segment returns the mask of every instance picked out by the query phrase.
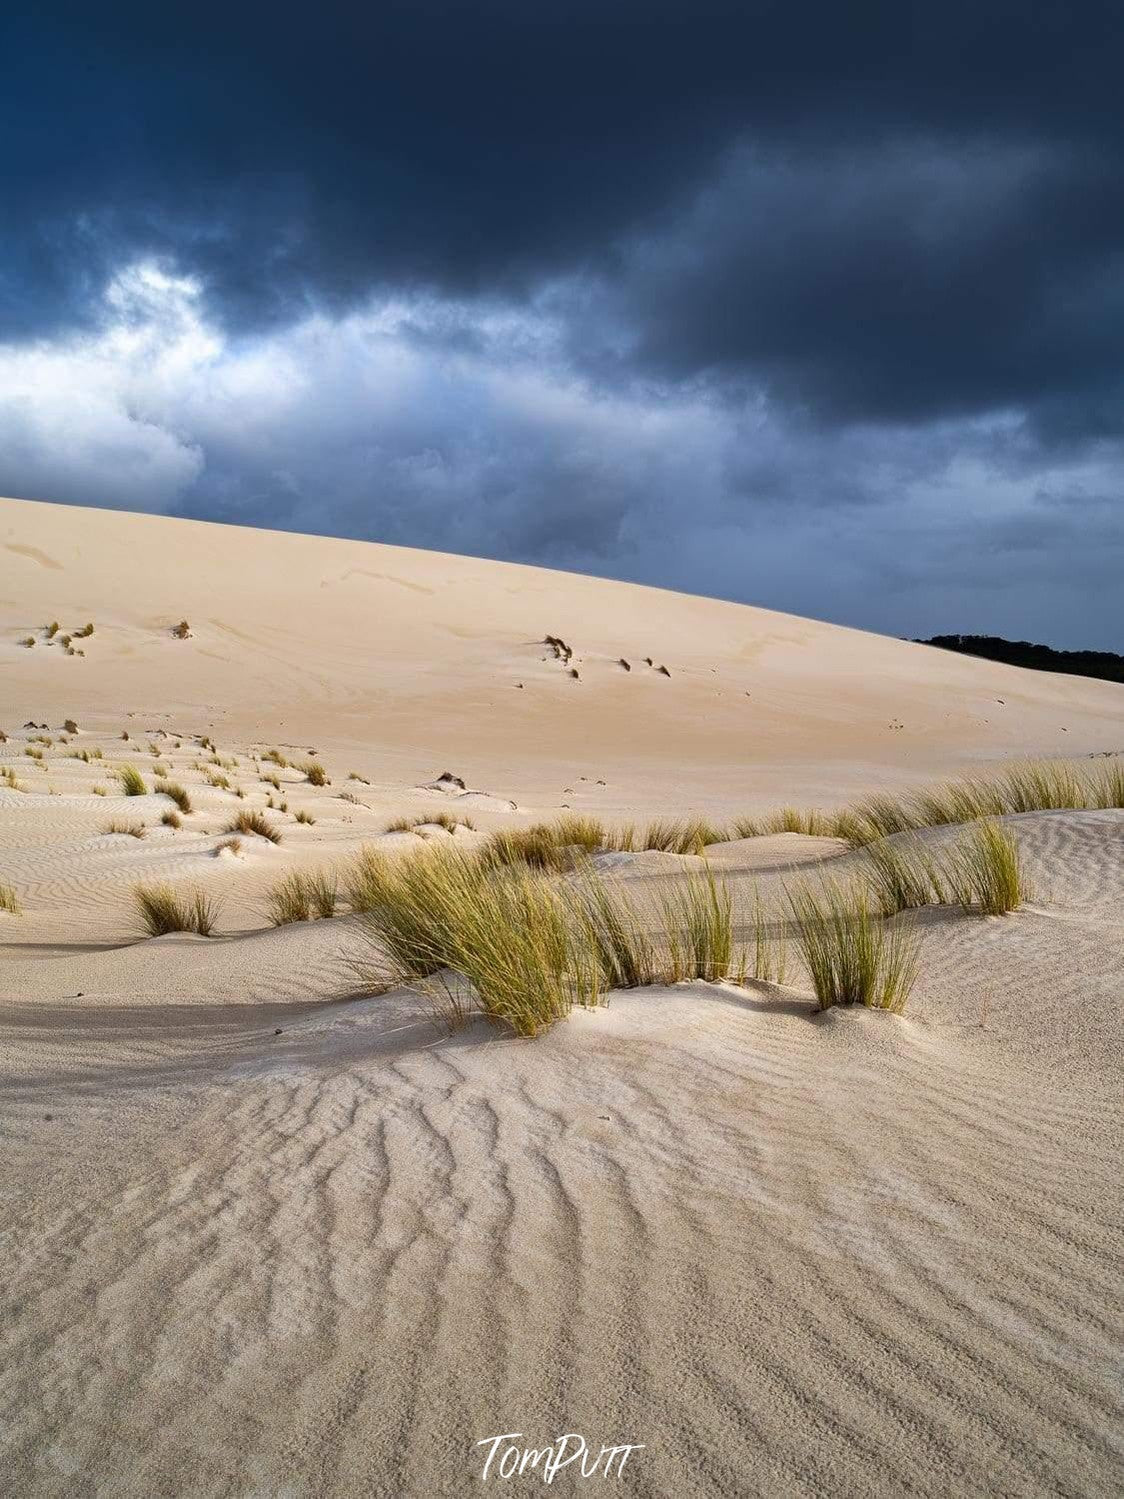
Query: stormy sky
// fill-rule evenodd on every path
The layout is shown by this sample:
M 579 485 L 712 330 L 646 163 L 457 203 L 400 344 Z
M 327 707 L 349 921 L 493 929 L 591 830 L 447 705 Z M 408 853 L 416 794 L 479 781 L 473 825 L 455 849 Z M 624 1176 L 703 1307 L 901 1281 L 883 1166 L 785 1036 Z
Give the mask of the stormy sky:
M 902 635 L 987 631 L 1072 647 L 1124 648 L 1124 23 L 1117 3 L 716 3 L 712 0 L 500 0 L 135 5 L 8 7 L 0 24 L 0 493 L 391 541 L 575 569 L 753 602 Z

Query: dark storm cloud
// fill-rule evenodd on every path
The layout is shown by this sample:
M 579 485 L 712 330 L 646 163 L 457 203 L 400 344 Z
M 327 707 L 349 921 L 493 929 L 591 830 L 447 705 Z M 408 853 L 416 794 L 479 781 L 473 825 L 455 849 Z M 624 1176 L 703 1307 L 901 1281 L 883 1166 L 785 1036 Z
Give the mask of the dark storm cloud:
M 0 490 L 328 531 L 588 568 L 919 634 L 942 629 L 1052 630 L 1055 644 L 1121 644 L 1113 614 L 1088 596 L 1122 546 L 1119 489 L 1124 428 L 1124 32 L 1116 3 L 811 4 L 656 0 L 333 4 L 9 7 L 0 26 Z

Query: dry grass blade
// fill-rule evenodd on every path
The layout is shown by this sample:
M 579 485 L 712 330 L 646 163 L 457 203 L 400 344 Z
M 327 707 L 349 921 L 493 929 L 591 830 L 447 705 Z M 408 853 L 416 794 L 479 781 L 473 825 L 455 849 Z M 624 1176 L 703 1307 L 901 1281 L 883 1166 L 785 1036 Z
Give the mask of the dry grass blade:
M 180 812 L 186 815 L 191 813 L 192 805 L 189 794 L 182 784 L 166 781 L 156 781 L 154 785 L 154 792 L 169 797 L 176 805 Z
M 236 833 L 253 834 L 277 844 L 282 841 L 282 833 L 264 817 L 262 813 L 256 811 L 244 810 L 228 823 L 223 831 L 227 833 Z

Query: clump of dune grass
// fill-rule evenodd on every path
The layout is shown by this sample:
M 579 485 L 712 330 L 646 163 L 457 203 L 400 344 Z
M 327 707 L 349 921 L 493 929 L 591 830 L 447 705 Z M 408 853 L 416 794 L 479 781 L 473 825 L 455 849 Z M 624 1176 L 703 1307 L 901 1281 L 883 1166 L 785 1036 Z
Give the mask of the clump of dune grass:
M 771 926 L 761 902 L 759 889 L 755 884 L 754 895 L 753 947 L 753 978 L 760 982 L 781 984 L 785 982 L 787 966 L 787 935 L 785 921 L 780 921 Z
M 353 793 L 347 790 L 338 793 L 339 799 L 356 806 L 365 806 L 361 799 Z
M 388 834 L 397 833 L 407 833 L 412 832 L 415 824 L 414 819 L 407 817 L 398 817 L 387 824 L 383 831 Z
M 225 839 L 217 845 L 214 851 L 215 857 L 225 852 L 229 852 L 234 855 L 240 854 L 243 846 L 242 841 L 240 837 L 235 836 Z
M 320 788 L 330 783 L 324 768 L 318 761 L 309 761 L 299 767 L 305 775 L 309 784 Z
M 1003 915 L 1015 910 L 1031 894 L 1022 868 L 1017 844 L 1009 831 L 994 821 L 984 819 L 953 852 L 949 866 L 949 878 L 955 898 L 965 910 L 976 908 L 986 915 Z
M 905 910 L 916 909 L 932 903 L 943 904 L 947 898 L 946 878 L 938 861 L 914 836 L 906 835 L 894 841 L 882 839 L 865 845 L 866 871 L 871 890 L 883 914 L 892 915 Z
M 324 919 L 332 917 L 335 913 L 338 896 L 336 877 L 329 871 L 321 870 L 308 873 L 294 872 L 277 883 L 270 891 L 267 899 L 269 919 L 276 926 L 309 920 L 318 917 Z
M 60 629 L 60 623 L 56 620 L 45 626 L 45 634 L 47 639 L 53 639 Z
M 491 1020 L 507 1025 L 518 1035 L 532 1037 L 569 1012 L 574 1003 L 597 1004 L 602 992 L 600 965 L 588 943 L 575 934 L 563 896 L 541 873 L 522 864 L 495 867 L 447 848 L 396 859 L 384 858 L 366 849 L 349 876 L 349 894 L 385 962 L 367 981 L 381 987 L 401 981 L 423 982 L 436 1008 L 451 1027 L 466 1018 L 465 984 L 476 1007 Z
M 641 848 L 680 855 L 701 854 L 708 845 L 725 841 L 727 832 L 702 818 L 658 819 L 651 821 L 638 840 Z
M 154 783 L 154 792 L 166 796 L 174 802 L 181 813 L 186 815 L 192 813 L 192 805 L 188 791 L 183 785 L 179 783 L 161 780 Z
M 661 902 L 669 960 L 669 976 L 675 981 L 694 978 L 715 981 L 728 977 L 734 962 L 734 949 L 730 894 L 725 884 L 716 880 L 710 868 L 689 875 L 686 880 L 664 896 Z
M 182 819 L 178 812 L 171 810 L 162 813 L 161 820 L 162 825 L 170 827 L 175 830 L 181 829 L 183 825 Z
M 24 752 L 26 756 L 40 762 L 44 760 L 44 751 L 33 743 L 26 747 Z
M 270 748 L 261 758 L 272 763 L 281 768 L 287 767 L 290 763 L 284 755 L 275 748 Z
M 64 729 L 67 734 L 75 735 L 79 732 L 79 728 L 77 722 L 71 718 L 64 719 Z
M 356 772 L 350 771 L 348 774 L 348 780 L 354 780 L 368 786 L 371 784 L 370 780 Z
M 915 929 L 900 917 L 892 925 L 883 922 L 865 884 L 827 881 L 817 888 L 804 883 L 786 891 L 796 930 L 796 938 L 821 1011 L 836 1005 L 858 1004 L 899 1013 L 904 1009 L 916 978 L 920 943 Z
M 967 778 L 905 794 L 884 794 L 868 798 L 844 814 L 846 829 L 839 834 L 858 846 L 886 836 L 937 826 L 972 822 L 1021 812 L 1088 809 L 1124 805 L 1124 774 L 1118 765 L 1106 771 L 1062 761 L 1018 763 L 991 777 Z
M 29 635 L 20 639 L 19 644 L 24 647 L 29 649 L 34 647 L 36 643 L 35 638 Z
M 94 634 L 95 628 L 93 622 L 89 622 L 84 626 L 74 631 L 74 636 L 81 639 L 88 638 Z
M 143 824 L 114 818 L 107 823 L 102 830 L 103 833 L 125 835 L 138 839 L 146 837 L 146 830 Z
M 489 866 L 524 864 L 537 869 L 558 871 L 573 866 L 575 849 L 580 854 L 590 854 L 606 847 L 606 833 L 599 819 L 569 814 L 551 823 L 538 823 L 525 828 L 500 830 L 491 834 L 481 850 L 481 859 Z
M 578 918 L 580 935 L 597 957 L 605 989 L 643 987 L 657 982 L 663 975 L 652 940 L 641 927 L 635 907 L 620 886 L 612 886 L 595 876 L 586 879 L 579 888 Z
M 263 814 L 255 810 L 243 810 L 227 825 L 224 831 L 230 833 L 254 834 L 276 844 L 282 841 L 282 833 L 265 818 Z
M 229 779 L 225 774 L 206 767 L 203 773 L 207 781 L 213 788 L 220 789 L 231 790 L 231 785 Z
M 14 887 L 6 882 L 0 882 L 0 910 L 15 915 L 21 914 L 21 907 Z
M 458 826 L 462 826 L 471 831 L 475 831 L 475 826 L 470 819 L 459 819 L 445 812 L 432 816 L 427 816 L 422 820 L 425 824 L 439 827 L 450 834 L 454 834 Z
M 274 773 L 262 775 L 261 779 L 263 783 L 271 785 L 275 790 L 280 791 L 281 787 L 281 783 L 279 777 Z
M 736 838 L 747 838 L 784 833 L 792 833 L 806 836 L 823 837 L 838 836 L 836 818 L 817 809 L 801 809 L 789 806 L 758 817 L 744 817 L 735 819 L 731 827 L 731 835 Z
M 20 791 L 24 789 L 20 782 L 13 766 L 6 765 L 0 768 L 0 778 L 7 784 L 8 788 L 14 791 Z
M 171 633 L 175 638 L 182 639 L 190 638 L 191 632 L 189 623 L 186 619 L 182 619 L 177 625 L 173 627 Z
M 315 819 L 307 810 L 302 808 L 297 810 L 294 816 L 297 823 L 308 825 L 314 825 Z
M 1090 802 L 1096 809 L 1115 809 L 1124 808 L 1124 761 L 1117 761 L 1110 765 L 1105 765 L 1097 775 L 1091 778 Z
M 189 932 L 204 936 L 211 936 L 219 913 L 216 902 L 199 888 L 179 892 L 167 882 L 134 886 L 133 899 L 142 924 L 143 934 L 154 937 L 176 932 Z
M 133 765 L 124 765 L 116 773 L 124 795 L 129 796 L 142 796 L 147 794 L 147 787 L 139 771 Z

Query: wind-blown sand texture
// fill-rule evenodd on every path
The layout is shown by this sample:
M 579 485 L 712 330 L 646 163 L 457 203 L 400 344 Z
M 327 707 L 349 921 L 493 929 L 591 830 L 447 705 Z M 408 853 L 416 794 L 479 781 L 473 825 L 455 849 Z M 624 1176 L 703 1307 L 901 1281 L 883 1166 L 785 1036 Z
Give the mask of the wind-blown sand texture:
M 24 910 L 0 916 L 0 1128 L 3 1134 L 0 1457 L 4 1491 L 22 1495 L 416 1495 L 469 1493 L 480 1483 L 483 1437 L 517 1431 L 532 1448 L 577 1431 L 593 1444 L 641 1443 L 618 1486 L 641 1495 L 1108 1494 L 1122 1487 L 1121 1009 L 1124 998 L 1124 812 L 1032 812 L 1009 818 L 1035 892 L 1004 919 L 924 911 L 921 975 L 906 1015 L 816 1009 L 795 961 L 784 985 L 687 984 L 620 993 L 527 1042 L 478 1022 L 448 1037 L 409 990 L 357 998 L 351 961 L 363 945 L 359 917 L 269 927 L 264 894 L 281 875 L 343 859 L 371 840 L 390 849 L 424 846 L 416 833 L 382 834 L 390 819 L 450 813 L 477 826 L 430 836 L 474 847 L 487 831 L 574 809 L 614 820 L 844 803 L 859 793 L 1024 756 L 1124 751 L 1124 691 L 1115 684 L 1033 673 L 769 612 L 544 571 L 384 547 L 6 500 L 0 503 L 0 761 L 26 789 L 0 789 L 0 872 Z M 795 870 L 845 872 L 863 858 L 835 840 L 783 834 L 713 845 L 707 855 L 746 924 L 755 888 L 774 913 Z M 185 880 L 223 897 L 218 936 L 137 940 L 128 890 L 139 879 Z M 161 824 L 166 797 L 123 797 L 113 770 L 129 762 L 153 785 L 151 745 L 194 804 L 179 830 Z M 699 859 L 641 852 L 602 861 L 641 904 Z M 225 825 L 242 810 L 264 810 L 284 836 L 219 853 Z M 271 747 L 300 766 L 316 751 L 330 785 L 262 758 Z M 597 1491 L 569 1467 L 552 1485 L 560 1493 Z M 113 818 L 144 824 L 143 839 L 102 831 Z M 528 1474 L 497 1486 L 532 1493 L 542 1480 Z

